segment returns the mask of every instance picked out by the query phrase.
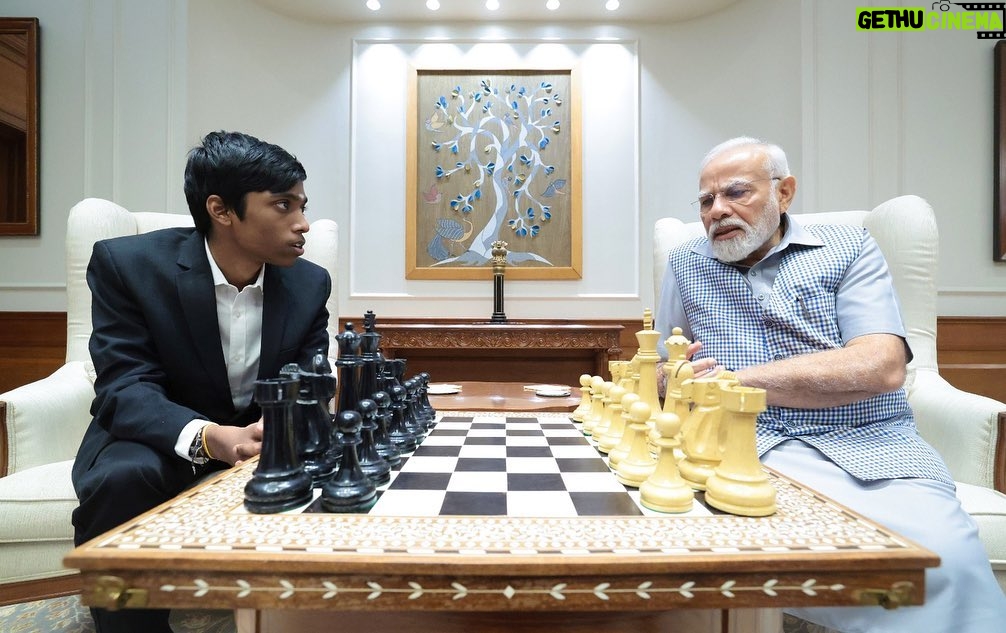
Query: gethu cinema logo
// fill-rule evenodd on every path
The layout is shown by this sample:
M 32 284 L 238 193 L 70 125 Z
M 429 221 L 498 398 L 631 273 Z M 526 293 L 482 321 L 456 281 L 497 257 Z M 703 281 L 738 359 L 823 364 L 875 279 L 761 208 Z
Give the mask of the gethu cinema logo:
M 1006 3 L 952 3 L 965 8 L 965 11 L 949 11 L 950 2 L 934 2 L 932 7 L 938 11 L 929 11 L 922 7 L 857 7 L 857 30 L 946 30 L 1003 31 L 1003 19 L 999 12 L 1006 8 Z M 988 9 L 983 12 L 969 9 Z

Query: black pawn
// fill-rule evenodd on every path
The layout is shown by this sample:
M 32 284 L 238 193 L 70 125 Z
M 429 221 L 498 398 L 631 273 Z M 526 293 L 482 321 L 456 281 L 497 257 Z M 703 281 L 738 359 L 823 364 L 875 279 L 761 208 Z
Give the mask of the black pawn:
M 374 432 L 374 440 L 377 451 L 393 469 L 398 467 L 401 463 L 400 451 L 390 439 L 389 430 L 391 415 L 390 407 L 391 399 L 385 391 L 376 391 L 372 399 L 375 404 L 375 419 L 377 428 Z
M 333 477 L 322 488 L 322 506 L 325 511 L 334 513 L 367 512 L 376 502 L 376 487 L 373 482 L 361 469 L 356 450 L 360 442 L 361 416 L 357 411 L 339 411 L 336 417 L 336 425 L 340 434 L 340 442 L 343 448 L 343 454 L 339 469 Z
M 430 421 L 430 427 L 435 426 L 436 422 L 436 415 L 437 411 L 432 407 L 428 397 L 428 390 L 431 378 L 429 372 L 421 372 L 418 376 L 421 383 L 420 399 L 421 405 L 425 412 L 427 417 Z
M 376 486 L 380 486 L 390 483 L 391 465 L 378 453 L 374 437 L 374 432 L 378 427 L 376 420 L 377 407 L 374 401 L 368 398 L 360 399 L 358 407 L 362 420 L 360 435 L 362 440 L 358 446 L 358 459 L 361 469 L 373 481 Z
M 389 438 L 402 453 L 410 453 L 416 450 L 418 443 L 418 439 L 405 424 L 405 389 L 399 385 L 391 386 L 390 398 L 391 422 L 389 426 Z
M 263 433 L 262 448 L 258 465 L 250 480 L 246 483 L 244 506 L 250 512 L 260 514 L 283 512 L 309 503 L 312 499 L 312 478 L 304 471 L 297 453 L 294 434 L 294 411 L 298 390 L 298 380 L 289 377 L 256 381 L 254 396 L 263 413 Z
M 406 394 L 403 400 L 405 406 L 404 415 L 405 426 L 416 436 L 418 442 L 422 442 L 428 434 L 428 430 L 423 421 L 417 417 L 415 405 L 418 388 L 417 382 L 411 378 L 402 383 Z

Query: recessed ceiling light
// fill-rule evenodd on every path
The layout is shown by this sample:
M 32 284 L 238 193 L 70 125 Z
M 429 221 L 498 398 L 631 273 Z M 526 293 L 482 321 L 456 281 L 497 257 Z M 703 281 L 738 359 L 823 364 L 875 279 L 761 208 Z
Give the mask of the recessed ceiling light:
M 429 10 L 434 11 L 438 10 L 440 8 L 440 4 L 439 0 L 427 0 L 426 5 Z
M 545 7 L 549 10 L 554 11 L 558 9 L 560 4 L 559 0 L 547 0 Z
M 492 11 L 498 10 L 500 6 L 499 0 L 486 0 L 485 5 L 486 9 Z
M 605 8 L 610 11 L 614 11 L 618 9 L 620 5 L 619 0 L 608 0 L 605 4 Z
M 373 11 L 378 11 L 381 7 L 379 0 L 367 0 L 366 4 L 367 8 Z

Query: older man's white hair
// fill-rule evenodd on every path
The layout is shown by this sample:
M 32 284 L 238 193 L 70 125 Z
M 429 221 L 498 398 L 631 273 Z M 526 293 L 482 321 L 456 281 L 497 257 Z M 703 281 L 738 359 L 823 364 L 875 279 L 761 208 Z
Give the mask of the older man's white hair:
M 790 175 L 787 158 L 783 149 L 777 145 L 753 137 L 741 136 L 722 142 L 710 150 L 701 162 L 700 171 L 704 169 L 709 162 L 724 152 L 737 148 L 750 146 L 762 148 L 765 152 L 766 156 L 765 168 L 770 177 L 778 177 L 783 178 Z

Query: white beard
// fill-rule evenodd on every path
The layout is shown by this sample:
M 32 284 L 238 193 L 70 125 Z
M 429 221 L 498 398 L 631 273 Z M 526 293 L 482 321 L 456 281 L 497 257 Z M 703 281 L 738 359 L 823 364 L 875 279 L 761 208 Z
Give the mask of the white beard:
M 756 215 L 753 224 L 749 224 L 740 218 L 735 216 L 711 223 L 707 233 L 714 256 L 720 261 L 731 263 L 743 260 L 767 242 L 780 226 L 780 218 L 778 201 L 774 193 L 765 204 L 761 212 Z M 736 227 L 743 231 L 743 235 L 727 240 L 714 240 L 713 236 L 720 229 L 725 227 Z

